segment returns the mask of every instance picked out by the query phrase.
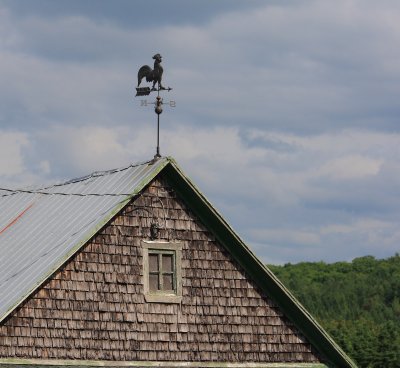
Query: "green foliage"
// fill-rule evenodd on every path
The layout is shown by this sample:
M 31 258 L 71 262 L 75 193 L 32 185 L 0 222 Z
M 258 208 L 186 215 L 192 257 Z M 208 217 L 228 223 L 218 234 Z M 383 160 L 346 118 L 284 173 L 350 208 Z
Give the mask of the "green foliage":
M 328 264 L 323 262 L 309 263 L 287 264 L 283 266 L 268 265 L 275 274 L 309 311 L 336 341 L 357 363 L 361 367 L 375 368 L 382 367 L 389 368 L 400 367 L 400 254 L 396 255 L 387 259 L 378 260 L 371 256 L 354 259 L 351 263 L 343 262 Z

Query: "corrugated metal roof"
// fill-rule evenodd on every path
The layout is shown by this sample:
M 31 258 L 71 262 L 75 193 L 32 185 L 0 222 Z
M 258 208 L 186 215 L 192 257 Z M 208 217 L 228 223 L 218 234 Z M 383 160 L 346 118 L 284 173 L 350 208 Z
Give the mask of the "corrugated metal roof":
M 148 162 L 108 171 L 94 173 L 82 178 L 71 180 L 65 183 L 26 192 L 12 192 L 0 190 L 0 322 L 34 290 L 40 285 L 122 208 L 132 196 L 138 193 L 147 184 L 170 162 L 168 158 L 162 158 L 154 162 Z

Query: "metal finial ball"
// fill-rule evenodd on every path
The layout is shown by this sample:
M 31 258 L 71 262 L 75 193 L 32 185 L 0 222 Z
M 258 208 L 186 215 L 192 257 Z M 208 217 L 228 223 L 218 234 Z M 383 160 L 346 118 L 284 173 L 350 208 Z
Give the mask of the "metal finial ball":
M 163 101 L 162 103 L 162 98 L 159 96 L 157 96 L 156 99 L 155 110 L 156 114 L 160 115 L 162 112 L 163 111 L 162 107 Z

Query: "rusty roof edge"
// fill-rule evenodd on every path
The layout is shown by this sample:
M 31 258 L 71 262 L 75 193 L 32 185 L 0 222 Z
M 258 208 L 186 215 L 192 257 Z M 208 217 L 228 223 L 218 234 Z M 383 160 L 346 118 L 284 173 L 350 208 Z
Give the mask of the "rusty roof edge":
M 250 264 L 246 264 L 244 260 L 232 253 L 232 244 L 226 242 L 226 237 L 220 235 L 215 229 L 211 229 L 216 237 L 220 240 L 247 272 L 253 274 L 255 273 L 248 270 L 250 266 L 256 266 L 267 279 L 271 280 L 276 286 L 274 293 L 278 294 L 279 298 L 277 301 L 284 311 L 288 312 L 289 317 L 292 313 L 301 315 L 309 322 L 305 323 L 315 331 L 308 331 L 308 327 L 304 332 L 304 326 L 300 326 L 295 321 L 291 320 L 309 340 L 315 347 L 321 347 L 322 343 L 327 344 L 328 348 L 316 349 L 322 353 L 322 355 L 331 360 L 329 355 L 333 353 L 341 364 L 345 364 L 345 367 L 357 368 L 357 366 L 352 360 L 305 308 L 283 284 L 267 266 L 259 260 L 259 259 L 233 229 L 231 225 L 227 222 L 191 180 L 187 177 L 174 159 L 169 156 L 169 160 L 175 172 L 179 174 L 181 180 L 188 185 L 217 220 L 214 224 L 218 228 L 224 227 L 229 233 L 230 238 L 235 241 L 235 245 L 241 247 L 250 258 Z M 259 286 L 264 290 L 261 280 L 255 279 Z M 287 302 L 293 306 L 288 311 Z M 286 299 L 283 304 L 281 299 Z M 198 216 L 204 220 L 204 216 Z
M 47 272 L 29 289 L 27 293 L 23 296 L 2 315 L 0 317 L 0 323 L 1 323 L 30 296 L 37 290 L 58 270 L 72 257 L 102 228 L 118 213 L 129 203 L 129 201 L 140 193 L 146 185 L 150 183 L 170 162 L 170 158 L 162 158 L 155 161 L 151 161 L 147 164 L 150 165 L 157 164 L 157 167 L 149 172 L 137 185 L 130 195 L 126 197 L 108 210 L 106 215 L 93 226 L 86 233 L 66 255 L 62 258 Z

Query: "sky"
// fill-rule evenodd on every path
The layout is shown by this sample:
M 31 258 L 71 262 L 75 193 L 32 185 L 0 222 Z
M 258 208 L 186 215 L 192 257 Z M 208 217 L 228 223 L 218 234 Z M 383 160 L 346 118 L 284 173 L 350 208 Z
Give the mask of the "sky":
M 134 98 L 138 70 L 144 63 L 152 66 L 154 53 L 163 56 L 163 84 L 174 89 L 163 94 L 165 102 L 176 101 L 176 108 L 165 104 L 160 120 L 160 146 L 162 155 L 174 157 L 182 168 L 256 254 L 266 263 L 279 264 L 313 261 L 336 262 L 369 255 L 383 259 L 398 253 L 400 246 L 400 4 L 399 0 L 271 1 L 204 0 L 200 1 L 60 0 L 0 0 L 0 187 L 19 188 L 55 182 L 151 159 L 156 149 L 156 116 L 151 106 L 141 106 L 140 98 Z

